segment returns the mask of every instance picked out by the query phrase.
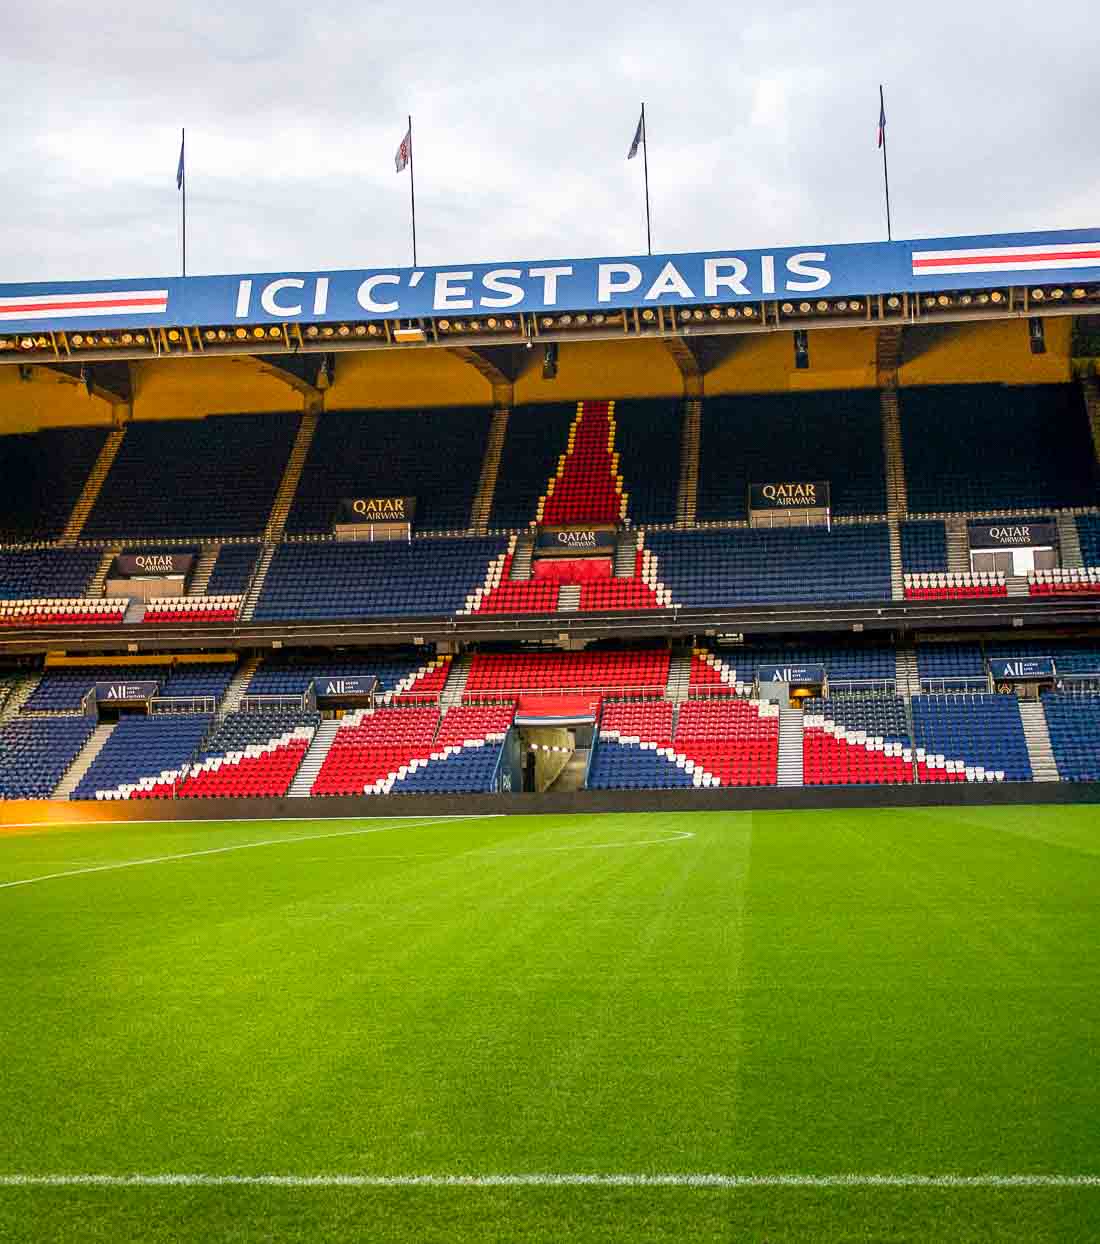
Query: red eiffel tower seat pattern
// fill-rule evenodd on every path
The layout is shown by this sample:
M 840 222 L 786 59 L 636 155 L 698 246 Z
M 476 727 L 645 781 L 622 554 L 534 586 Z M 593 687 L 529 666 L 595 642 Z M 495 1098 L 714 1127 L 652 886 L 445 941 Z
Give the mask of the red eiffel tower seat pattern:
M 558 467 L 538 505 L 536 522 L 545 525 L 617 524 L 626 517 L 627 499 L 619 469 L 619 457 L 614 448 L 615 432 L 614 401 L 606 402 L 579 402 L 576 417 L 570 429 L 566 451 L 559 459 Z

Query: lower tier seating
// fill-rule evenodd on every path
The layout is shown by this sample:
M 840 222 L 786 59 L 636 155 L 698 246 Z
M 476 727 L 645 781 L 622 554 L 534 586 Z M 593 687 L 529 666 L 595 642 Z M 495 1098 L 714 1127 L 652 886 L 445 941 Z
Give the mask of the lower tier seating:
M 319 725 L 320 717 L 318 713 L 289 709 L 238 711 L 229 714 L 209 738 L 178 790 L 179 797 L 189 798 L 238 797 L 280 797 L 286 794 Z
M 885 524 L 844 524 L 833 528 L 739 529 L 692 532 L 649 532 L 646 537 L 647 546 L 658 556 L 662 580 L 676 603 L 689 607 L 724 608 L 762 604 L 888 600 L 891 594 L 888 530 Z
M 1059 775 L 1062 781 L 1100 781 L 1100 692 L 1084 693 L 1048 693 L 1043 695 L 1042 700 L 1049 736 Z
M 514 704 L 488 706 L 456 706 L 445 711 L 428 757 L 416 757 L 383 780 L 367 788 L 378 793 L 486 793 L 493 789 L 504 741 L 514 716 Z
M 583 652 L 479 653 L 473 656 L 465 691 L 466 698 L 483 697 L 487 694 L 513 695 L 517 692 L 548 691 L 570 691 L 627 688 L 664 691 L 668 680 L 669 656 L 667 649 L 641 650 L 588 650 Z
M 17 718 L 0 727 L 0 799 L 48 799 L 77 754 L 88 740 L 97 724 L 95 718 L 87 716 Z
M 388 707 L 371 710 L 358 710 L 346 715 L 334 737 L 311 791 L 312 795 L 333 796 L 363 794 L 368 787 L 385 780 L 415 759 L 430 756 L 440 720 L 439 710 L 434 707 Z
M 123 716 L 71 795 L 72 799 L 120 799 L 147 798 L 175 786 L 183 768 L 198 749 L 210 727 L 212 719 L 209 715 L 143 714 Z
M 128 603 L 126 599 L 77 597 L 68 599 L 56 598 L 43 598 L 0 602 L 0 627 L 21 628 L 62 625 L 74 626 L 95 625 L 117 625 L 122 623 Z
M 803 711 L 803 785 L 898 784 L 914 782 L 913 756 L 904 703 L 898 695 L 876 694 L 833 695 L 805 700 Z
M 1014 696 L 997 694 L 970 694 L 948 695 L 923 694 L 913 697 L 911 704 L 920 781 L 952 780 L 946 776 L 954 768 L 955 780 L 982 780 L 1031 781 L 1032 772 L 1018 704 Z M 951 768 L 943 768 L 945 761 Z

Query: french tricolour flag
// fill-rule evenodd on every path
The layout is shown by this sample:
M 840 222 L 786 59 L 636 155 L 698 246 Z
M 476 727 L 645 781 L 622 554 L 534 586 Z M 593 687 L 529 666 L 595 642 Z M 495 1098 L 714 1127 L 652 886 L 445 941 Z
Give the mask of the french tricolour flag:
M 0 322 L 5 321 L 79 317 L 98 317 L 128 315 L 163 315 L 167 312 L 168 293 L 166 289 L 40 294 L 0 298 Z
M 1053 271 L 1086 268 L 1100 268 L 1100 239 L 1090 242 L 923 251 L 912 251 L 912 272 L 914 276 L 1019 271 Z

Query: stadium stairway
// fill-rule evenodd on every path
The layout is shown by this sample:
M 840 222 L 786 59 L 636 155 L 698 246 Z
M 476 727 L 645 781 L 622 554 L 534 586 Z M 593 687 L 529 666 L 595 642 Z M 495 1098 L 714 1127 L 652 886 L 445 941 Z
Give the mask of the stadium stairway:
M 1061 566 L 1065 568 L 1084 568 L 1084 563 L 1077 524 L 1075 516 L 1067 512 L 1059 512 L 1057 517 L 1060 557 Z
M 105 549 L 96 570 L 86 588 L 84 594 L 86 598 L 100 598 L 104 596 L 107 575 L 115 558 L 122 550 L 120 545 Z
M 54 800 L 68 800 L 116 729 L 118 721 L 99 723 L 87 741 L 74 758 L 51 796 Z
M 206 594 L 213 569 L 221 550 L 221 544 L 211 544 L 201 547 L 199 557 L 187 592 L 187 596 L 202 596 Z
M 683 703 L 689 696 L 692 661 L 692 655 L 688 653 L 674 655 L 670 658 L 669 673 L 664 697 L 675 705 Z
M 696 521 L 698 492 L 702 413 L 702 401 L 696 397 L 685 401 L 684 406 L 681 440 L 680 473 L 678 489 L 676 525 L 680 528 L 691 527 Z
M 895 679 L 897 693 L 907 699 L 920 691 L 920 683 L 915 650 L 912 646 L 904 647 L 899 645 L 895 651 L 896 670 Z
M 1033 779 L 1037 782 L 1059 782 L 1059 775 L 1043 707 L 1040 701 L 1020 701 L 1019 708 Z
M 462 656 L 454 659 L 451 663 L 441 696 L 440 701 L 442 707 L 446 708 L 461 704 L 472 664 L 472 659 L 468 656 Z
M 907 494 L 897 390 L 892 387 L 880 391 L 880 406 L 882 418 L 883 449 L 886 474 L 886 484 L 888 516 L 896 520 L 903 518 L 907 512 Z
M 804 720 L 802 711 L 790 707 L 786 697 L 781 695 L 779 701 L 779 739 L 777 777 L 777 785 L 783 787 L 799 787 L 803 785 Z
M 294 798 L 306 798 L 311 795 L 313 784 L 323 765 L 333 741 L 340 727 L 340 721 L 336 719 L 327 719 L 322 721 L 315 734 L 288 791 L 288 796 Z
M 1084 397 L 1091 436 L 1097 461 L 1100 461 L 1100 381 L 1091 376 L 1085 378 L 1082 383 Z
M 487 440 L 478 486 L 471 506 L 470 527 L 475 535 L 487 535 L 489 518 L 492 508 L 507 429 L 509 410 L 502 407 L 494 409 Z
M 579 612 L 581 601 L 581 586 L 573 584 L 563 584 L 558 591 L 556 607 L 558 612 Z
M 529 581 L 532 576 L 532 564 L 534 544 L 534 535 L 526 534 L 518 537 L 511 558 L 508 577 L 509 581 Z
M 945 520 L 947 554 L 947 572 L 958 574 L 969 574 L 971 569 L 971 563 L 966 521 L 965 517 L 953 516 Z
M 125 432 L 125 428 L 114 428 L 104 442 L 97 459 L 59 539 L 60 545 L 72 547 L 80 536 L 88 516 L 98 497 L 104 482 L 122 443 Z
M 257 654 L 248 657 L 240 663 L 227 688 L 216 715 L 216 720 L 220 723 L 232 712 L 238 708 L 252 678 L 259 666 L 261 657 Z
M 42 671 L 36 671 L 21 679 L 15 686 L 11 688 L 0 712 L 0 726 L 16 717 L 21 712 L 22 708 L 38 686 L 42 676 Z
M 306 460 L 318 426 L 318 414 L 314 411 L 308 411 L 302 416 L 294 443 L 281 480 L 263 536 L 264 544 L 276 544 L 282 539 L 290 510 L 295 498 Z
M 239 617 L 241 622 L 251 621 L 258 601 L 263 589 L 265 580 L 275 554 L 277 546 L 273 544 L 264 544 L 262 552 L 251 579 Z

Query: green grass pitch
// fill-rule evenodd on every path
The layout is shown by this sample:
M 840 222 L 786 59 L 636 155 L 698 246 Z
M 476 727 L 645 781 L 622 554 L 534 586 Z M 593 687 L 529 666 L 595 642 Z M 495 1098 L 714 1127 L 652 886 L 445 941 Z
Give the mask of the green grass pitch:
M 1095 1240 L 1100 1232 L 1100 809 L 1083 807 L 672 814 L 103 826 L 0 834 L 0 1240 L 465 1241 Z M 340 1186 L 321 1184 L 19 1184 L 19 1176 L 823 1176 L 820 1185 L 575 1184 Z M 980 1176 L 976 1183 L 877 1186 L 832 1179 L 844 1176 Z M 1008 1176 L 1060 1176 L 1055 1185 L 1003 1185 Z

